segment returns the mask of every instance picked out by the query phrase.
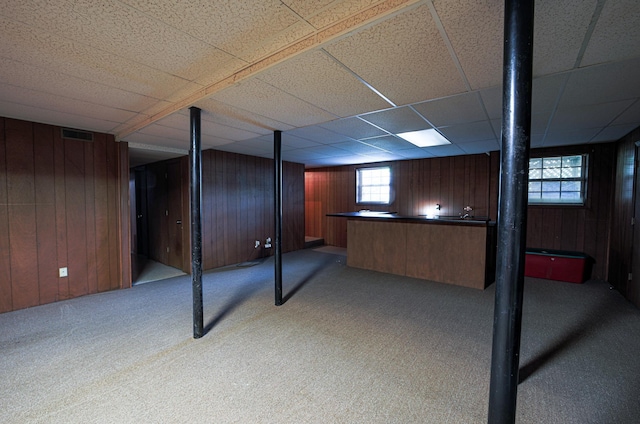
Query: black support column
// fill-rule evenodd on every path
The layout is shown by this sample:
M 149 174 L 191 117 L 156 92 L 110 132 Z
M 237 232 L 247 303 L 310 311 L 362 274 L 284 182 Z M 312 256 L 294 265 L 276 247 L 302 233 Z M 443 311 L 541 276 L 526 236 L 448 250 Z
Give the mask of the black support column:
M 282 184 L 283 186 L 282 173 L 281 142 L 281 131 L 274 131 L 274 176 L 275 174 L 274 184 L 275 212 L 274 210 L 275 222 L 275 304 L 277 306 L 282 305 L 282 251 L 281 247 L 282 229 Z
M 534 5 L 534 0 L 505 0 L 504 38 L 503 103 L 499 208 L 498 213 L 496 283 L 488 422 L 492 424 L 515 423 L 517 389 L 519 374 L 519 362 L 526 240 L 528 167 L 530 142 Z
M 190 197 L 191 219 L 191 245 L 192 267 L 193 311 L 193 337 L 196 339 L 203 337 L 203 301 L 202 278 L 202 240 L 201 203 L 202 205 L 201 188 L 202 175 L 201 168 L 201 109 L 191 106 L 190 111 L 191 139 L 190 156 Z

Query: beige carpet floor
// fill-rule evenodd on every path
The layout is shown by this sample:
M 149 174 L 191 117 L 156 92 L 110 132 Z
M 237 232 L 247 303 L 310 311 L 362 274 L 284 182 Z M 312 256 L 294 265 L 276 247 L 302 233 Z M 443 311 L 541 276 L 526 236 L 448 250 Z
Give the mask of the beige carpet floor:
M 485 423 L 487 413 L 494 285 L 483 291 L 394 276 L 346 267 L 346 257 L 308 249 L 283 255 L 285 305 L 273 306 L 273 259 L 248 267 L 229 267 L 204 273 L 205 323 L 209 331 L 201 340 L 192 339 L 191 280 L 184 276 L 0 315 L 0 423 Z M 637 423 L 640 416 L 640 312 L 602 281 L 574 284 L 532 279 L 526 280 L 517 423 Z

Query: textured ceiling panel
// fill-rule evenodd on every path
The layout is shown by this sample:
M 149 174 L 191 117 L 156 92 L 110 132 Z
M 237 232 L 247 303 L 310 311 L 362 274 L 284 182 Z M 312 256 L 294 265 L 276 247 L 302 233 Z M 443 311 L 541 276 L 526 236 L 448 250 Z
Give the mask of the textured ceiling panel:
M 400 150 L 416 148 L 414 147 L 416 146 L 402 139 L 392 136 L 385 136 L 381 137 L 365 139 L 361 141 L 376 148 L 391 152 L 396 152 Z
M 211 97 L 215 100 L 235 107 L 246 110 L 292 126 L 297 127 L 317 124 L 335 119 L 335 116 L 330 114 L 323 110 L 284 92 L 255 78 L 243 82 L 222 91 Z
M 624 111 L 612 124 L 615 125 L 619 125 L 630 124 L 640 122 L 640 100 L 636 100 L 634 104 Z
M 485 120 L 486 121 L 481 121 L 456 125 L 447 127 L 438 128 L 447 139 L 453 143 L 495 139 L 497 138 L 489 121 Z
M 477 93 L 466 93 L 464 94 L 417 104 L 413 107 L 435 126 L 445 126 L 454 125 L 467 122 L 479 121 L 487 118 Z
M 593 14 L 596 8 L 597 0 L 538 0 L 535 4 L 533 76 L 539 76 L 571 69 L 574 67 Z
M 558 109 L 553 118 L 549 127 L 549 131 L 569 131 L 576 128 L 601 128 L 607 126 L 626 110 L 633 102 L 632 99 L 623 101 L 590 105 L 585 105 Z
M 351 153 L 362 154 L 378 153 L 382 150 L 373 146 L 357 141 L 346 141 L 348 142 L 343 142 L 332 144 L 331 147 L 341 149 Z
M 421 116 L 416 113 L 409 107 L 401 107 L 373 113 L 359 117 L 393 134 L 406 132 L 432 128 Z
M 282 144 L 282 148 L 295 149 L 300 149 L 314 147 L 318 147 L 322 145 L 322 144 L 292 135 L 289 133 L 283 133 L 281 140 Z
M 332 121 L 319 125 L 324 129 L 352 138 L 366 138 L 384 135 L 387 135 L 387 133 L 357 118 L 349 118 Z
M 198 87 L 190 84 L 184 79 L 157 70 L 133 61 L 126 61 L 121 57 L 57 35 L 35 31 L 31 27 L 0 16 L 0 25 L 3 41 L 0 45 L 0 57 L 13 60 L 91 81 L 97 82 L 123 90 L 156 98 L 162 98 L 172 95 L 186 87 L 193 91 Z
M 444 0 L 435 0 L 434 5 L 437 13 L 451 42 L 455 53 L 458 58 L 472 89 L 480 89 L 500 84 L 502 75 L 503 35 L 503 17 L 504 1 L 484 0 L 473 2 L 473 7 L 467 2 Z
M 129 92 L 108 86 L 37 67 L 8 59 L 3 59 L 0 63 L 0 81 L 11 81 L 12 85 L 28 88 L 46 93 L 120 109 L 134 111 L 144 110 L 153 106 L 157 103 L 157 99 Z
M 634 124 L 626 124 L 624 125 L 615 125 L 609 126 L 601 131 L 594 137 L 590 141 L 591 143 L 610 142 L 616 141 L 620 139 L 628 134 L 632 131 L 638 127 Z
M 329 144 L 348 140 L 347 136 L 333 132 L 319 126 L 315 126 L 311 127 L 305 127 L 292 130 L 288 132 L 293 135 L 313 141 L 323 144 Z
M 498 141 L 494 139 L 494 140 L 477 141 L 468 143 L 463 143 L 457 144 L 465 153 L 470 154 L 478 154 L 485 153 L 493 151 L 497 151 L 501 149 L 500 148 Z
M 329 56 L 321 51 L 317 50 L 301 55 L 261 73 L 258 78 L 298 98 L 313 104 L 339 117 L 348 117 L 372 110 L 382 109 L 390 105 L 362 83 L 352 74 Z
M 317 29 L 323 28 L 349 16 L 371 5 L 380 2 L 377 0 L 359 0 L 337 1 L 315 0 L 306 0 L 300 1 L 293 0 L 284 2 L 291 5 L 293 10 L 299 13 L 306 20 Z
M 101 119 L 112 122 L 111 129 L 117 125 L 117 123 L 130 119 L 136 115 L 136 113 L 121 109 L 103 106 L 99 104 L 85 102 L 60 96 L 4 84 L 0 83 L 0 93 L 2 93 L 2 100 L 6 102 L 12 102 L 16 104 L 28 105 L 35 104 L 40 105 L 42 109 L 54 111 L 64 111 L 69 114 L 100 120 Z
M 586 104 L 594 104 L 640 97 L 640 80 L 637 76 L 640 68 L 640 57 L 631 60 L 595 66 L 574 71 L 570 77 L 560 102 L 560 107 L 575 106 Z
M 234 57 L 216 48 L 154 18 L 116 0 L 108 0 L 97 2 L 90 0 L 78 0 L 74 6 L 73 11 L 64 28 L 64 34 L 70 38 L 88 43 L 97 48 L 111 52 L 132 60 L 136 60 L 153 68 L 176 75 L 189 80 L 194 80 L 223 63 L 234 60 Z
M 610 61 L 630 58 L 638 56 L 640 43 L 640 2 L 636 0 L 608 0 L 605 4 L 584 55 L 581 65 L 586 66 Z
M 550 131 L 546 136 L 543 143 L 544 147 L 581 144 L 590 142 L 598 133 L 602 129 L 598 128 L 593 128 L 589 129 L 582 129 L 571 131 Z
M 272 119 L 229 105 L 220 102 L 210 98 L 201 100 L 193 105 L 202 109 L 202 119 L 254 132 L 261 134 L 267 134 L 272 133 L 275 129 L 288 130 L 294 129 L 293 127 Z
M 455 94 L 465 91 L 465 85 L 433 20 L 427 6 L 422 6 L 401 14 L 326 47 L 326 50 L 397 105 L 402 105 Z
M 74 128 L 91 131 L 96 131 L 106 133 L 113 133 L 114 123 L 106 120 L 77 115 L 62 111 L 41 108 L 34 106 L 17 104 L 0 99 L 0 116 L 42 123 Z
M 437 146 L 428 148 L 428 152 L 432 154 L 433 156 L 437 157 L 456 156 L 460 155 L 464 155 L 466 153 L 458 146 L 453 144 L 449 145 Z

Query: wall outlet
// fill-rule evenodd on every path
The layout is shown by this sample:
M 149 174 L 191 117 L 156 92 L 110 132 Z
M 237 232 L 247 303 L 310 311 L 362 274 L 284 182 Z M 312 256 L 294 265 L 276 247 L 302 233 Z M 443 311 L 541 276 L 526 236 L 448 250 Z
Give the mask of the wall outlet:
M 271 237 L 267 238 L 265 244 L 265 248 L 271 248 L 271 238 L 269 238 Z
M 260 242 L 259 240 L 255 240 L 255 244 L 254 249 L 256 249 L 260 246 Z
M 61 267 L 63 268 L 59 268 L 59 277 L 67 277 L 68 275 L 68 268 L 66 267 Z

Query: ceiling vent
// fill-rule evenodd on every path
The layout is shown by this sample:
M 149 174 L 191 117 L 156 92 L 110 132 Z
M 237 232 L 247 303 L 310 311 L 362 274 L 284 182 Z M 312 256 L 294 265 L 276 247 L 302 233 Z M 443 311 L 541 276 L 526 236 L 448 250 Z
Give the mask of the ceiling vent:
M 62 128 L 62 138 L 69 139 L 79 140 L 84 141 L 93 141 L 93 133 L 91 132 L 73 129 L 67 128 Z

